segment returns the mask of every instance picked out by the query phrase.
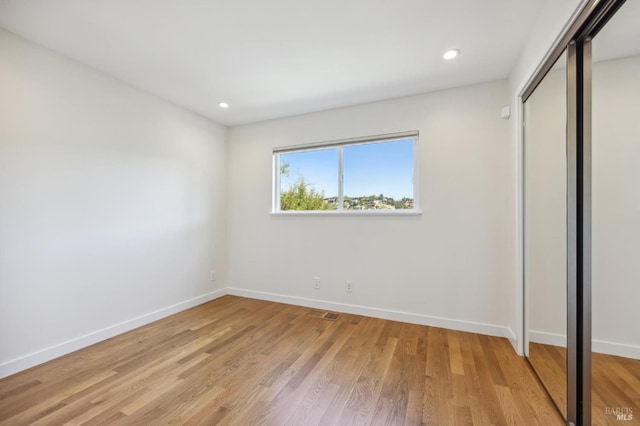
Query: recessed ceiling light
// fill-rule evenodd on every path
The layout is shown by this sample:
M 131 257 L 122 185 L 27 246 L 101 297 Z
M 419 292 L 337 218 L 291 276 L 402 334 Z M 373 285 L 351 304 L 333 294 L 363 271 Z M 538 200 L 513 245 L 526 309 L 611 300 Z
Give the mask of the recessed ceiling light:
M 225 102 L 219 102 L 218 105 L 219 107 L 224 109 L 229 108 L 229 104 Z
M 450 60 L 456 57 L 460 52 L 460 50 L 456 49 L 446 51 L 443 55 L 443 58 L 446 60 Z

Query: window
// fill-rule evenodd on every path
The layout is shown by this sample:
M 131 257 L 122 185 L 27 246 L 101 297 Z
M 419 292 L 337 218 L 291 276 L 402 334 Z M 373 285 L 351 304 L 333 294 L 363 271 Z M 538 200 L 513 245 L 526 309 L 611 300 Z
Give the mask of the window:
M 418 211 L 415 184 L 415 148 L 418 132 L 406 133 L 362 138 L 274 149 L 274 192 L 273 209 L 275 213 L 309 211 L 317 212 L 370 213 L 414 213 Z

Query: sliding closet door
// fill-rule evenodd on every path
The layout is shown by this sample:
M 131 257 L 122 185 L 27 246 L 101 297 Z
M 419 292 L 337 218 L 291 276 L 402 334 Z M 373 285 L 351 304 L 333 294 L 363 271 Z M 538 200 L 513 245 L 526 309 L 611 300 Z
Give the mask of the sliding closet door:
M 524 210 L 525 354 L 569 425 L 597 425 L 640 424 L 640 0 L 589 0 L 523 93 L 525 116 L 524 141 Z M 541 107 L 553 80 L 555 54 L 567 49 L 565 92 L 566 110 L 551 113 L 553 106 Z M 565 241 L 550 244 L 561 230 L 558 212 L 561 189 L 566 192 Z M 562 137 L 566 145 L 565 185 L 560 184 L 557 144 L 551 141 Z M 560 312 L 555 300 L 564 300 L 566 312 L 563 335 L 558 319 Z M 565 261 L 565 294 L 558 293 L 561 270 L 559 261 Z M 557 132 L 558 120 L 566 120 L 566 133 Z M 547 176 L 539 175 L 546 166 Z M 560 368 L 564 359 L 566 368 Z
M 634 0 L 625 3 L 592 40 L 592 200 L 592 395 L 592 425 L 640 424 L 640 1 Z
M 562 414 L 567 419 L 567 208 L 567 68 L 567 56 L 565 51 L 524 103 L 525 124 L 524 129 L 524 271 L 526 310 L 525 325 L 528 337 L 525 352 L 528 360 Z

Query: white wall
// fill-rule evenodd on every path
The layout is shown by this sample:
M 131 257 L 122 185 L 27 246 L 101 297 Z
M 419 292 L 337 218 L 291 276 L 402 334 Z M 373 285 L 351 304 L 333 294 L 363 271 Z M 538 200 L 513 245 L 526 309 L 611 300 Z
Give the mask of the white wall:
M 229 224 L 229 256 L 228 283 L 237 293 L 313 305 L 329 302 L 325 306 L 389 317 L 507 336 L 508 313 L 512 302 L 503 295 L 513 285 L 510 225 L 512 198 L 512 171 L 508 122 L 500 118 L 500 110 L 508 101 L 506 81 L 502 81 L 230 128 L 229 140 L 228 210 Z M 272 187 L 272 147 L 404 131 L 419 130 L 418 157 L 421 216 L 412 217 L 270 216 Z M 344 291 L 344 280 L 354 281 L 356 289 L 351 294 Z M 322 278 L 322 289 L 314 290 L 311 284 L 313 275 Z
M 225 282 L 226 148 L 225 128 L 0 30 L 0 377 L 210 298 L 212 292 Z M 219 272 L 216 285 L 208 280 L 211 268 Z
M 640 264 L 638 260 L 640 249 L 640 170 L 637 163 L 640 156 L 640 126 L 637 116 L 640 111 L 637 101 L 640 91 L 640 55 L 626 58 L 595 63 L 593 67 L 592 162 L 592 331 L 593 351 L 640 359 L 640 329 L 637 318 L 638 314 Z M 566 202 L 563 197 L 566 171 L 564 136 L 565 117 L 557 106 L 564 106 L 566 93 L 564 69 L 551 71 L 530 99 L 535 116 L 531 123 L 527 114 L 526 152 L 531 153 L 528 142 L 541 142 L 533 152 L 538 178 L 527 190 L 527 201 L 544 201 L 546 207 L 533 212 L 528 208 L 529 217 L 536 220 L 528 244 L 534 257 L 530 258 L 531 340 L 549 344 L 564 345 L 564 340 L 558 337 L 566 333 L 566 310 L 561 302 L 566 301 L 566 270 L 561 263 L 566 261 L 564 241 L 554 241 L 565 232 L 563 217 L 566 213 Z M 594 53 L 598 47 L 598 39 L 594 38 Z M 529 138 L 531 127 L 536 127 Z
M 592 300 L 592 325 L 593 351 L 611 353 L 640 359 L 640 327 L 638 319 L 640 299 L 640 128 L 638 100 L 640 96 L 640 55 L 627 58 L 596 63 L 593 67 L 592 158 Z M 594 37 L 593 52 L 597 54 L 599 48 L 598 37 Z
M 525 239 L 525 281 L 528 306 L 528 320 L 529 339 L 534 342 L 566 346 L 567 314 L 567 243 L 567 214 L 566 119 L 567 115 L 566 96 L 566 70 L 562 68 L 550 72 L 527 101 L 524 107 L 526 126 L 524 130 L 525 178 Z M 561 61 L 566 61 L 566 56 L 562 56 Z

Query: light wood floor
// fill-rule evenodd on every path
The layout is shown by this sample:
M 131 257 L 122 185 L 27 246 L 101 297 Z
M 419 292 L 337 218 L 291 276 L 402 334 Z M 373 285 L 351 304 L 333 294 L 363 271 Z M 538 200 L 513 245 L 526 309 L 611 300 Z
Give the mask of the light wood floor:
M 378 425 L 559 425 L 563 423 L 524 359 L 517 356 L 506 339 L 345 314 L 334 321 L 309 316 L 313 309 L 229 296 L 215 300 L 4 379 L 0 380 L 0 423 L 13 425 L 102 424 L 116 425 L 125 424 L 329 425 L 373 424 Z
M 640 425 L 640 360 L 633 359 L 597 353 L 592 353 L 592 425 Z M 530 360 L 550 393 L 563 412 L 566 413 L 566 348 L 536 343 L 530 343 Z M 618 420 L 606 410 L 608 408 L 631 408 L 633 419 L 626 421 Z

